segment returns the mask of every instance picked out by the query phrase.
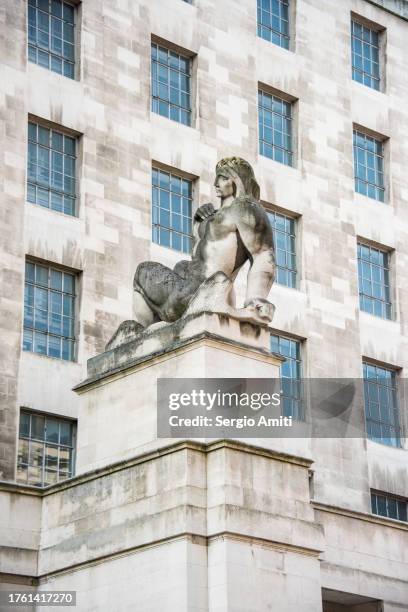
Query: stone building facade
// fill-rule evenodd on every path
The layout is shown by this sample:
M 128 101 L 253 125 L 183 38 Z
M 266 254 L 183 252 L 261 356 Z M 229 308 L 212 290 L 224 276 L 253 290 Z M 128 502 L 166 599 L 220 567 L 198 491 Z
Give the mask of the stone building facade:
M 261 187 L 261 200 L 277 223 L 286 222 L 285 243 L 294 245 L 295 257 L 282 266 L 284 281 L 274 284 L 270 298 L 277 305 L 272 335 L 293 344 L 304 378 L 361 378 L 365 372 L 386 371 L 393 380 L 405 379 L 408 355 L 406 268 L 408 261 L 408 156 L 405 134 L 408 124 L 408 80 L 406 47 L 408 4 L 405 0 L 300 0 L 257 2 L 253 0 L 88 0 L 67 2 L 4 0 L 0 9 L 1 42 L 0 117 L 1 124 L 0 285 L 0 464 L 3 543 L 0 568 L 3 584 L 47 584 L 47 571 L 62 588 L 73 584 L 89 590 L 86 574 L 104 557 L 97 545 L 81 562 L 81 578 L 76 582 L 73 559 L 51 571 L 46 561 L 38 563 L 38 550 L 51 546 L 40 521 L 55 521 L 67 502 L 63 480 L 66 471 L 78 486 L 95 480 L 91 473 L 74 476 L 75 464 L 50 477 L 63 481 L 46 489 L 31 487 L 30 466 L 20 457 L 21 413 L 69 420 L 74 448 L 80 398 L 71 389 L 86 377 L 86 360 L 101 352 L 121 321 L 132 318 L 132 280 L 137 263 L 148 259 L 171 265 L 186 256 L 181 249 L 164 247 L 178 227 L 152 236 L 155 192 L 161 191 L 160 176 L 185 180 L 187 211 L 215 198 L 212 186 L 217 159 L 239 154 L 252 164 Z M 408 609 L 408 525 L 405 514 L 408 495 L 407 453 L 403 433 L 406 417 L 401 404 L 398 425 L 384 418 L 378 434 L 356 439 L 282 443 L 251 460 L 275 466 L 281 456 L 287 480 L 300 479 L 299 516 L 323 526 L 327 547 L 303 547 L 319 556 L 321 603 L 305 603 L 304 610 L 397 612 Z M 185 107 L 179 90 L 173 118 L 157 78 L 157 107 L 152 106 L 152 53 L 168 51 L 168 78 L 189 80 Z M 182 609 L 295 610 L 283 600 L 275 609 L 266 597 L 251 608 L 230 593 L 230 607 L 211 607 L 203 594 L 196 608 L 189 595 Z M 61 328 L 50 345 L 50 318 L 37 324 L 42 292 L 58 294 L 61 305 L 53 324 Z M 263 587 L 285 593 L 285 562 L 296 564 L 288 543 L 275 552 L 276 586 L 265 579 Z M 186 462 L 206 462 L 208 447 L 187 445 L 177 457 L 179 473 Z M 102 499 L 117 473 L 104 462 L 100 494 Z M 151 545 L 148 563 L 156 568 L 160 555 L 165 566 L 166 552 Z M 156 487 L 162 457 L 152 456 L 147 460 Z M 192 563 L 203 564 L 200 549 L 198 534 L 191 547 Z M 40 40 L 40 29 L 53 42 L 63 50 L 50 52 Z M 216 450 L 232 466 L 235 448 Z M 241 543 L 232 539 L 226 555 L 233 559 Z M 288 14 L 288 30 L 272 40 Z M 125 571 L 125 560 L 118 556 L 115 572 Z M 38 292 L 38 304 L 31 303 L 26 291 Z M 371 512 L 380 497 L 385 511 Z M 254 544 L 263 563 L 261 537 Z M 166 609 L 150 603 L 139 609 Z M 47 270 L 48 279 L 41 284 L 41 270 Z M 292 141 L 285 140 L 290 121 Z M 106 577 L 95 578 L 101 590 Z M 277 136 L 267 121 L 271 114 Z M 181 538 L 176 547 L 188 546 Z

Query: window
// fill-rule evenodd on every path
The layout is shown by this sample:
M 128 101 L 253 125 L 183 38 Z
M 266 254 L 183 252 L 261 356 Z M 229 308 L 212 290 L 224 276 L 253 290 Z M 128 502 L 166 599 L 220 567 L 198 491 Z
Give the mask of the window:
M 152 173 L 152 238 L 153 242 L 172 249 L 186 253 L 190 253 L 192 244 L 192 181 L 172 173 L 153 168 Z
M 76 147 L 76 139 L 58 131 L 30 122 L 28 126 L 28 152 L 27 183 L 27 197 L 28 201 L 65 214 L 75 215 L 75 200 L 76 192 L 75 169 L 76 157 L 75 153 Z
M 75 344 L 74 335 L 75 313 L 75 275 L 31 262 L 26 262 L 25 279 L 24 322 L 23 350 L 30 351 L 66 360 L 73 360 Z
M 74 79 L 75 57 L 74 45 L 75 13 L 74 6 L 60 0 L 28 0 L 28 59 L 32 62 L 70 78 Z
M 260 154 L 290 166 L 293 166 L 292 137 L 292 104 L 276 96 L 264 92 L 260 90 L 258 95 L 259 107 L 259 136 Z
M 295 219 L 294 219 L 283 214 L 272 211 L 266 211 L 273 230 L 277 270 L 276 280 L 279 284 L 294 288 L 296 287 L 296 258 L 295 243 L 296 239 L 295 232 Z
M 377 90 L 380 90 L 380 61 L 379 57 L 380 53 L 379 39 L 380 35 L 378 31 L 363 25 L 352 19 L 351 26 L 352 73 L 353 80 Z
M 291 338 L 275 335 L 271 335 L 271 352 L 284 356 L 285 360 L 281 366 L 282 404 L 283 404 L 282 413 L 285 416 L 291 416 L 295 419 L 300 420 L 304 420 L 301 383 L 301 349 L 300 342 Z
M 354 129 L 353 134 L 354 159 L 355 191 L 362 194 L 379 201 L 384 202 L 385 189 L 384 184 L 384 163 L 383 142 L 373 137 L 368 136 Z
M 391 319 L 392 311 L 390 296 L 389 261 L 389 253 L 370 246 L 358 243 L 358 265 L 359 285 L 360 309 L 373 315 L 388 319 Z
M 289 0 L 257 0 L 257 27 L 258 35 L 262 38 L 278 45 L 289 50 L 290 39 L 289 32 Z
M 159 45 L 152 43 L 151 49 L 152 53 L 152 64 L 151 68 L 152 74 L 152 111 L 166 117 L 189 126 L 191 125 L 191 59 Z
M 388 494 L 384 493 L 371 492 L 371 501 L 372 513 L 378 515 L 406 522 L 408 521 L 408 516 L 407 509 L 408 505 L 407 500 L 392 496 Z
M 42 487 L 70 478 L 74 473 L 74 448 L 75 426 L 74 421 L 22 410 L 20 414 L 19 436 L 17 470 L 17 482 Z
M 397 447 L 401 447 L 401 431 L 397 395 L 397 378 L 396 371 L 364 362 L 363 363 L 364 393 L 367 434 L 369 438 L 377 442 Z

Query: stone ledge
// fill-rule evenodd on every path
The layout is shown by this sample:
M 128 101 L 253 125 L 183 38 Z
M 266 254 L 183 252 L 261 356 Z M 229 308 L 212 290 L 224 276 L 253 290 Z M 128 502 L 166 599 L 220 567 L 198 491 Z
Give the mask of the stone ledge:
M 366 0 L 366 1 L 387 11 L 405 20 L 408 20 L 408 0 Z
M 136 359 L 132 359 L 125 363 L 112 369 L 97 375 L 89 377 L 72 389 L 79 394 L 99 384 L 101 381 L 108 382 L 122 376 L 129 375 L 140 368 L 146 367 L 164 360 L 172 358 L 175 354 L 183 352 L 202 346 L 221 347 L 225 350 L 237 353 L 243 352 L 251 354 L 252 359 L 265 361 L 268 360 L 274 365 L 279 365 L 286 360 L 282 356 L 263 349 L 256 348 L 236 341 L 228 340 L 224 337 L 208 332 L 204 332 L 176 344 L 172 347 Z
M 39 579 L 30 575 L 12 574 L 5 572 L 0 572 L 0 584 L 3 583 L 19 585 L 24 586 L 39 586 Z
M 21 584 L 29 584 L 36 585 L 47 583 L 50 579 L 61 575 L 73 573 L 88 567 L 96 566 L 109 560 L 113 560 L 140 552 L 147 549 L 182 540 L 186 540 L 198 545 L 206 547 L 222 539 L 246 543 L 250 545 L 256 545 L 276 550 L 280 552 L 289 552 L 310 557 L 318 557 L 321 551 L 312 549 L 307 549 L 293 545 L 286 545 L 281 543 L 245 535 L 228 531 L 224 531 L 208 536 L 204 536 L 189 532 L 184 532 L 168 537 L 149 542 L 117 552 L 72 565 L 53 572 L 45 573 L 37 577 L 33 576 L 25 576 L 10 574 L 4 574 L 0 573 L 0 582 L 3 575 L 9 577 L 12 584 L 16 579 L 21 580 Z
M 329 513 L 356 519 L 371 523 L 374 523 L 389 527 L 395 528 L 404 531 L 408 531 L 408 523 L 394 519 L 377 515 L 355 511 L 322 503 L 311 499 L 311 505 L 315 510 Z
M 0 491 L 32 496 L 43 497 L 113 473 L 124 470 L 139 464 L 154 460 L 169 454 L 185 450 L 200 452 L 204 454 L 226 448 L 289 463 L 307 468 L 311 467 L 314 460 L 260 447 L 236 440 L 219 439 L 208 443 L 186 440 L 167 445 L 158 449 L 137 455 L 133 458 L 111 464 L 79 475 L 41 489 L 8 481 L 0 481 Z
M 269 349 L 270 328 L 266 325 L 255 324 L 248 321 L 241 321 L 230 316 L 226 315 L 203 312 L 198 314 L 190 315 L 170 324 L 153 329 L 148 328 L 137 335 L 134 339 L 102 353 L 88 360 L 87 379 L 74 387 L 74 391 L 81 391 L 92 383 L 100 380 L 144 362 L 152 360 L 163 355 L 168 355 L 202 339 L 211 339 L 248 350 L 255 351 L 267 357 L 273 357 L 276 363 L 282 363 L 284 358 L 272 354 Z

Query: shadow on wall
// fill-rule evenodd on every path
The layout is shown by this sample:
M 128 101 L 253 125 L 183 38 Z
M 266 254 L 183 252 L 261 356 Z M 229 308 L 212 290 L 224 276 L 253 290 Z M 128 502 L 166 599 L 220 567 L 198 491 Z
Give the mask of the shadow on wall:
M 383 602 L 369 598 L 349 593 L 335 591 L 328 589 L 322 589 L 323 608 L 323 612 L 383 612 Z

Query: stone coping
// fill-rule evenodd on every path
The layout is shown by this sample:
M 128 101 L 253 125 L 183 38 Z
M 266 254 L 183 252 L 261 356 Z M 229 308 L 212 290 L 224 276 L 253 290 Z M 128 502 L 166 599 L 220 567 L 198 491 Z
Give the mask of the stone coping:
M 316 500 L 311 500 L 311 504 L 314 509 L 318 511 L 324 512 L 355 519 L 377 524 L 402 530 L 403 531 L 408 531 L 408 522 L 406 523 L 398 520 L 369 513 L 366 513 L 323 503 Z
M 366 0 L 367 2 L 383 9 L 388 12 L 393 14 L 405 20 L 408 20 L 408 0 Z
M 223 345 L 251 352 L 255 355 L 270 359 L 279 365 L 285 361 L 285 358 L 278 354 L 259 347 L 259 348 L 234 340 L 229 339 L 223 336 L 207 331 L 203 331 L 191 337 L 181 340 L 169 347 L 135 358 L 129 358 L 119 365 L 92 375 L 80 383 L 73 387 L 73 391 L 80 393 L 96 383 L 137 367 L 143 364 L 149 364 L 156 360 L 161 358 L 168 359 L 172 353 L 178 352 L 191 347 L 201 341 L 210 340 Z M 114 354 L 115 351 L 119 351 L 122 347 L 118 347 L 93 358 L 89 361 L 101 359 Z
M 14 493 L 42 498 L 113 473 L 124 470 L 137 465 L 154 460 L 167 455 L 185 450 L 207 453 L 217 451 L 223 448 L 265 457 L 270 459 L 289 463 L 310 469 L 314 461 L 310 459 L 260 447 L 235 440 L 221 439 L 206 443 L 189 440 L 177 442 L 152 451 L 149 451 L 129 459 L 98 468 L 44 488 L 38 488 L 9 481 L 0 481 L 0 491 Z M 390 518 L 323 503 L 313 498 L 310 502 L 315 510 L 342 516 L 399 529 L 408 532 L 408 523 Z
M 124 470 L 137 465 L 157 459 L 163 456 L 185 450 L 189 450 L 204 453 L 214 452 L 224 448 L 232 450 L 265 457 L 270 459 L 294 464 L 308 469 L 313 464 L 313 460 L 249 444 L 236 440 L 219 439 L 209 443 L 199 442 L 192 440 L 184 440 L 150 451 L 141 454 L 134 457 L 83 473 L 61 482 L 42 488 L 6 481 L 0 481 L 0 491 L 6 491 L 39 497 L 43 497 L 113 473 Z
M 207 536 L 189 532 L 182 532 L 163 538 L 147 542 L 118 551 L 110 553 L 91 559 L 67 566 L 60 569 L 37 576 L 5 573 L 0 572 L 0 582 L 8 580 L 12 584 L 16 584 L 38 586 L 46 583 L 52 578 L 66 574 L 68 574 L 112 560 L 125 557 L 144 550 L 160 546 L 164 544 L 187 540 L 206 547 L 221 539 L 246 543 L 276 550 L 280 552 L 290 552 L 311 557 L 319 557 L 322 551 L 316 548 L 304 548 L 300 546 L 286 544 L 231 531 L 224 531 Z

